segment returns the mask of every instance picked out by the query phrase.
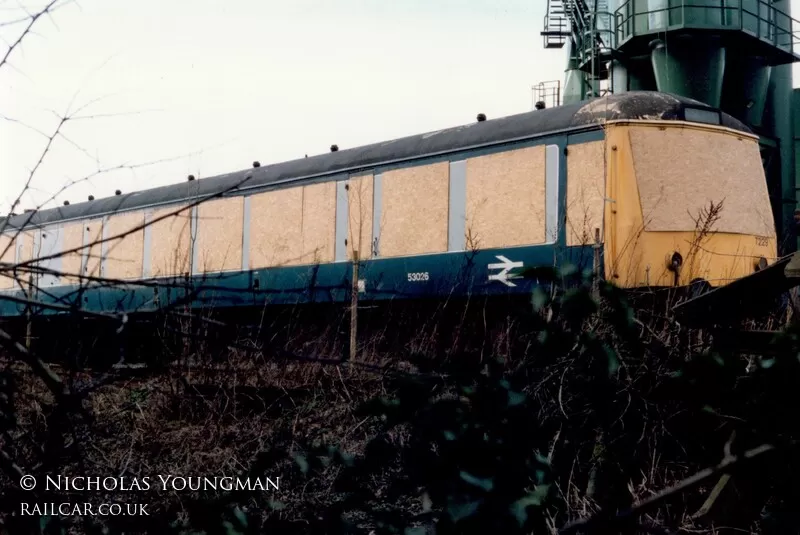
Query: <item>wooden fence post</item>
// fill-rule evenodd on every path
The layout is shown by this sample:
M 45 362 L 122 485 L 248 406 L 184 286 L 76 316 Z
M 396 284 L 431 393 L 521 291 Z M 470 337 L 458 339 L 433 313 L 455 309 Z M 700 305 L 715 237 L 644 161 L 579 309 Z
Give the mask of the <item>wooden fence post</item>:
M 353 254 L 352 289 L 351 292 L 350 329 L 349 357 L 350 361 L 355 360 L 357 347 L 357 313 L 359 286 L 358 282 L 359 262 L 359 252 L 354 249 Z
M 595 228 L 595 242 L 593 246 L 594 251 L 593 266 L 593 272 L 594 278 L 592 282 L 594 296 L 597 300 L 599 297 L 599 290 L 600 268 L 601 259 L 600 252 L 601 247 L 600 230 L 599 228 Z

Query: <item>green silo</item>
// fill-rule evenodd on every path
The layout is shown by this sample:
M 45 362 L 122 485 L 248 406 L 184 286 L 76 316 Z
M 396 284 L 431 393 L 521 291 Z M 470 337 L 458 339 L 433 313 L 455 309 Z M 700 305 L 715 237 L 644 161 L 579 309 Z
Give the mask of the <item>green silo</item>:
M 715 107 L 720 107 L 726 59 L 726 51 L 719 37 L 702 35 L 682 34 L 670 38 L 654 40 L 651 44 L 651 58 L 658 91 L 678 94 L 701 101 Z
M 771 71 L 767 96 L 765 124 L 768 134 L 778 143 L 779 169 L 766 178 L 774 184 L 772 189 L 779 197 L 773 196 L 773 208 L 776 212 L 776 225 L 786 251 L 797 249 L 797 237 L 794 231 L 794 213 L 797 203 L 797 186 L 795 178 L 794 139 L 792 115 L 792 95 L 793 91 L 792 64 L 787 61 L 774 65 Z M 793 52 L 793 28 L 800 28 L 800 23 L 791 19 L 791 4 L 789 0 L 775 0 L 772 5 L 774 9 L 770 17 L 774 23 L 767 37 L 771 38 L 777 50 Z M 734 86 L 731 91 L 738 90 Z
M 726 56 L 726 50 L 719 35 L 708 35 L 694 31 L 672 32 L 671 28 L 691 26 L 699 28 L 722 26 L 723 12 L 721 0 L 650 0 L 636 4 L 645 6 L 648 12 L 648 28 L 650 32 L 664 32 L 664 37 L 655 39 L 650 43 L 652 64 L 658 90 L 664 92 L 675 93 L 699 100 L 715 107 L 720 107 Z
M 613 51 L 609 68 L 614 92 L 642 89 L 668 92 L 695 99 L 723 110 L 748 124 L 760 137 L 765 162 L 773 162 L 765 168 L 782 250 L 787 253 L 797 248 L 793 219 L 799 182 L 795 184 L 795 148 L 792 97 L 792 64 L 800 59 L 800 49 L 794 46 L 794 31 L 800 36 L 800 21 L 792 20 L 790 0 L 611 0 L 608 7 L 614 14 Z
M 563 103 L 568 104 L 583 101 L 586 97 L 586 74 L 578 68 L 578 61 L 576 45 L 574 39 L 570 38 L 567 43 L 568 59 L 567 68 L 565 72 L 565 85 L 563 93 Z
M 725 91 L 722 98 L 722 108 L 728 113 L 743 120 L 747 124 L 756 127 L 762 126 L 772 67 L 767 64 L 766 58 L 759 56 L 735 56 L 727 60 L 724 83 Z M 741 88 L 735 92 L 733 88 Z

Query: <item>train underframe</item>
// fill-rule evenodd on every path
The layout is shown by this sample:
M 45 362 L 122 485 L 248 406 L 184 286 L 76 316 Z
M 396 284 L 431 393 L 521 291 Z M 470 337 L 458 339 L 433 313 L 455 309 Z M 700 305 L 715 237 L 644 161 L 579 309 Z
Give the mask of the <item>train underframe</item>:
M 141 342 L 146 338 L 160 338 L 171 332 L 179 338 L 195 339 L 202 333 L 226 340 L 275 336 L 275 330 L 285 332 L 289 324 L 299 324 L 301 314 L 309 324 L 327 325 L 343 336 L 348 329 L 350 304 L 358 305 L 361 322 L 382 322 L 397 331 L 395 337 L 409 337 L 435 320 L 441 322 L 437 330 L 462 329 L 469 308 L 476 312 L 476 319 L 520 317 L 531 311 L 531 293 L 536 286 L 553 289 L 552 274 L 565 277 L 556 286 L 573 284 L 604 272 L 602 246 L 561 247 L 554 244 L 412 257 L 368 260 L 358 263 L 358 283 L 353 285 L 354 266 L 352 262 L 280 268 L 129 283 L 59 287 L 31 296 L 20 290 L 0 296 L 0 322 L 6 330 L 34 342 L 49 355 L 72 353 L 66 346 L 80 345 L 87 361 L 112 363 L 133 342 L 151 354 L 157 349 Z M 737 327 L 744 319 L 791 309 L 796 302 L 792 291 L 800 282 L 800 256 L 787 256 L 751 275 L 715 288 L 696 280 L 688 286 L 629 288 L 630 301 L 637 310 L 674 310 L 676 320 L 687 327 L 711 330 L 726 329 L 728 340 L 737 340 L 741 350 L 758 350 L 767 334 L 762 331 L 743 331 Z M 532 268 L 557 268 L 540 279 Z M 452 341 L 439 343 L 435 353 L 446 353 Z M 358 289 L 357 299 L 353 300 L 354 287 Z

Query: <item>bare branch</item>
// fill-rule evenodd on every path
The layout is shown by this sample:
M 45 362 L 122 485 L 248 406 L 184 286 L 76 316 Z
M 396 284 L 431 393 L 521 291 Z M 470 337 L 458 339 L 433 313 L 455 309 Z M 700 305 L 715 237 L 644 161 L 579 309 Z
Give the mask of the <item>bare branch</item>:
M 1 114 L 0 115 L 0 119 L 13 123 L 17 124 L 35 132 L 39 134 L 45 138 L 51 137 L 46 133 L 41 130 L 18 119 Z
M 66 394 L 66 388 L 60 377 L 51 370 L 41 359 L 30 353 L 27 349 L 14 339 L 4 330 L 0 328 L 0 346 L 4 347 L 21 360 L 27 363 L 57 398 L 63 398 Z
M 142 110 L 127 112 L 109 113 L 105 113 L 89 115 L 80 115 L 72 116 L 70 119 L 74 121 L 77 120 L 89 119 L 108 118 L 136 115 L 153 112 L 158 112 L 165 111 L 162 109 L 150 109 L 146 110 Z
M 43 162 L 46 156 L 50 150 L 55 139 L 58 135 L 62 127 L 66 121 L 66 119 L 62 118 L 53 133 L 49 136 L 46 144 L 37 162 L 30 172 L 23 188 L 23 189 L 12 204 L 12 211 L 18 206 L 25 191 L 28 190 L 35 174 Z M 7 220 L 6 220 L 0 230 L 0 234 L 6 230 Z
M 728 472 L 767 453 L 774 452 L 777 448 L 769 444 L 765 444 L 744 452 L 740 456 L 732 455 L 726 455 L 720 463 L 713 467 L 706 468 L 673 486 L 655 494 L 635 504 L 630 508 L 615 515 L 599 514 L 570 523 L 559 531 L 559 535 L 564 535 L 595 530 L 599 533 L 606 533 L 614 528 L 630 522 L 640 515 L 655 509 L 664 502 L 686 491 L 696 487 L 707 480 Z
M 59 0 L 51 0 L 44 8 L 37 12 L 32 14 L 28 17 L 29 23 L 19 36 L 16 41 L 11 44 L 2 59 L 0 59 L 0 69 L 7 64 L 10 56 L 13 52 L 22 42 L 25 37 L 29 34 L 36 23 L 42 16 L 47 14 L 54 10 Z
M 84 246 L 83 245 L 57 253 L 41 257 L 33 258 L 24 262 L 18 263 L 17 267 L 29 266 L 49 259 L 58 258 L 64 255 L 79 252 L 87 248 L 111 241 L 120 240 L 153 224 L 175 216 L 192 208 L 210 200 L 224 196 L 227 192 L 234 191 L 249 180 L 249 176 L 226 189 L 202 197 L 197 200 L 144 223 L 135 226 L 128 230 L 106 238 L 102 238 Z

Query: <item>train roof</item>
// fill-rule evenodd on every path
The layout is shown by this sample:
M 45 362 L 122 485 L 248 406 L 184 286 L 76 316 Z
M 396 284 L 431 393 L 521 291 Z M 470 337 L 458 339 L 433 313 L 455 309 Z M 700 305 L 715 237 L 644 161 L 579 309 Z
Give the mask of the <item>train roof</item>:
M 237 190 L 241 191 L 293 180 L 356 172 L 383 165 L 418 159 L 461 150 L 510 142 L 560 132 L 596 128 L 605 121 L 630 119 L 702 121 L 718 124 L 746 132 L 751 132 L 744 124 L 730 116 L 694 100 L 660 92 L 632 91 L 576 103 L 463 125 L 456 127 L 314 156 L 151 189 L 22 214 L 0 219 L 0 227 L 18 228 L 30 225 L 43 225 L 64 220 L 83 219 L 133 209 L 165 204 Z

